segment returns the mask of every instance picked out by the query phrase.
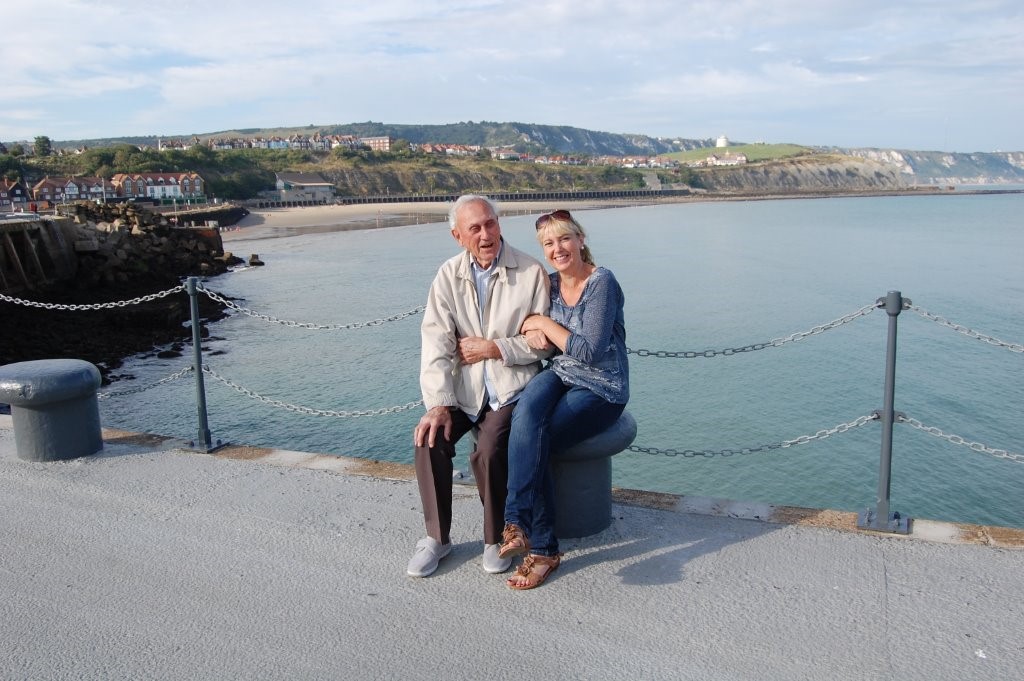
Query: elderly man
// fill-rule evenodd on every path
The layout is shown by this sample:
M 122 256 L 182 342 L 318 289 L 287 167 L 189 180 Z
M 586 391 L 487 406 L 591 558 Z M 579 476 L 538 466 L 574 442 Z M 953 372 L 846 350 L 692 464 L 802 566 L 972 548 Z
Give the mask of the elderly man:
M 546 313 L 549 303 L 548 278 L 540 262 L 508 245 L 502 238 L 496 206 L 486 196 L 464 195 L 455 202 L 449 212 L 450 233 L 465 250 L 442 265 L 432 283 L 421 327 L 422 345 L 420 383 L 426 411 L 414 429 L 415 465 L 427 536 L 418 542 L 406 572 L 413 577 L 426 577 L 436 570 L 439 560 L 451 551 L 452 479 L 456 443 L 470 430 L 476 429 L 476 446 L 469 458 L 484 511 L 484 539 L 483 568 L 497 574 L 508 569 L 512 560 L 498 558 L 507 488 L 507 448 L 513 405 L 523 387 L 540 370 L 540 360 L 550 351 L 533 349 L 519 330 L 527 316 Z

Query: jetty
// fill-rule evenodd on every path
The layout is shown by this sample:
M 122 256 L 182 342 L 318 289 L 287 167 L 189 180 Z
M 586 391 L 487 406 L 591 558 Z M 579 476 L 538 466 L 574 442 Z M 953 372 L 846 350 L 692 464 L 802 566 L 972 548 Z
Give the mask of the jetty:
M 563 564 L 542 588 L 516 593 L 481 568 L 481 508 L 472 485 L 456 485 L 452 552 L 429 579 L 408 578 L 404 567 L 424 528 L 411 466 L 230 444 L 207 454 L 174 439 L 105 429 L 100 453 L 68 461 L 36 462 L 18 459 L 11 416 L 0 414 L 0 677 L 14 679 L 72 678 L 207 679 L 458 679 L 521 678 L 761 680 L 784 679 L 1019 679 L 1024 661 L 1024 531 L 915 520 L 908 536 L 856 530 L 851 513 L 615 490 L 612 526 L 593 536 L 563 541 Z

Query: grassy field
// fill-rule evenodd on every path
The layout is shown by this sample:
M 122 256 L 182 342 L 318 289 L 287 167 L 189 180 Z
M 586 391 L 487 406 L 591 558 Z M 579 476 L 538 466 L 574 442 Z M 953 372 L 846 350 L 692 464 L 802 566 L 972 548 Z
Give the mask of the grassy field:
M 681 162 L 689 162 L 706 159 L 711 154 L 721 155 L 727 151 L 734 154 L 745 154 L 749 162 L 783 159 L 815 153 L 809 148 L 792 144 L 748 144 L 746 145 L 734 145 L 724 148 L 703 148 L 666 154 L 667 157 L 675 159 Z

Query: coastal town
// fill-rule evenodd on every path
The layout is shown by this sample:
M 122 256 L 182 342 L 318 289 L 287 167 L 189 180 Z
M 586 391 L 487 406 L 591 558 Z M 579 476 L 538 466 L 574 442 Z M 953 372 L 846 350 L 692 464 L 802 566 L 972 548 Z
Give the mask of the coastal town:
M 205 179 L 195 172 L 158 172 L 130 173 L 116 172 L 111 177 L 85 176 L 70 177 L 48 176 L 30 184 L 21 178 L 0 177 L 0 212 L 48 210 L 55 205 L 84 200 L 96 202 L 141 201 L 173 207 L 199 205 L 208 202 Z M 157 140 L 156 151 L 186 151 L 200 145 L 214 151 L 247 149 L 296 150 L 322 153 L 343 150 L 391 153 L 395 140 L 389 136 L 358 137 L 351 135 L 316 135 L 233 137 L 229 138 Z M 519 152 L 504 148 L 489 148 L 478 145 L 427 143 L 408 145 L 413 152 L 444 157 L 477 157 L 482 155 L 499 161 L 569 166 L 607 166 L 631 169 L 668 169 L 680 167 L 680 162 L 667 156 L 610 156 L 544 155 Z M 331 184 L 318 175 L 309 173 L 277 173 L 276 185 L 270 198 L 307 201 L 318 203 L 335 200 Z M 690 167 L 733 166 L 747 163 L 746 155 L 729 151 L 729 140 L 723 135 L 716 140 L 716 147 L 706 158 L 684 164 Z M 86 153 L 87 146 L 73 149 L 57 149 L 57 155 Z M 9 150 L 0 143 L 0 155 Z
M 318 133 L 309 136 L 298 134 L 289 136 L 212 138 L 204 141 L 195 136 L 189 140 L 158 140 L 158 150 L 175 149 L 184 151 L 196 146 L 205 146 L 212 150 L 260 149 L 283 149 L 326 152 L 342 149 L 354 150 L 365 149 L 380 152 L 391 152 L 394 139 L 389 136 L 360 137 L 352 135 L 323 135 Z M 479 145 L 436 143 L 410 144 L 411 151 L 433 155 L 470 157 L 484 154 L 496 160 L 527 162 L 551 165 L 587 165 L 616 166 L 626 168 L 673 168 L 680 166 L 680 162 L 667 156 L 605 156 L 585 157 L 574 155 L 549 155 L 521 152 L 505 147 L 486 147 Z M 745 154 L 729 152 L 730 141 L 723 135 L 716 139 L 715 151 L 703 159 L 685 164 L 694 167 L 739 165 L 748 162 Z

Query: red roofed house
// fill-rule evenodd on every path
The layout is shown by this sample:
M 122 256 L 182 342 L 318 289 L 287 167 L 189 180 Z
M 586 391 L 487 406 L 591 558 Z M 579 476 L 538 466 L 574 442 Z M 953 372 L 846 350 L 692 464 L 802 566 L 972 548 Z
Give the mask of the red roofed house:
M 72 178 L 47 176 L 32 187 L 32 198 L 37 201 L 47 201 L 55 203 L 82 200 L 101 200 L 107 198 L 112 198 L 117 195 L 116 187 L 111 182 L 98 177 L 76 177 Z
M 24 210 L 27 206 L 29 199 L 29 195 L 24 186 L 20 181 L 12 180 L 5 178 L 0 178 L 0 211 L 9 212 L 16 210 Z
M 205 184 L 203 179 L 197 174 L 193 172 L 170 172 L 168 173 L 119 173 L 114 175 L 111 180 L 117 190 L 117 195 L 129 198 L 147 198 L 161 200 L 184 199 L 205 197 Z

